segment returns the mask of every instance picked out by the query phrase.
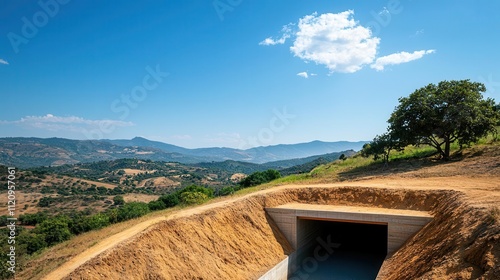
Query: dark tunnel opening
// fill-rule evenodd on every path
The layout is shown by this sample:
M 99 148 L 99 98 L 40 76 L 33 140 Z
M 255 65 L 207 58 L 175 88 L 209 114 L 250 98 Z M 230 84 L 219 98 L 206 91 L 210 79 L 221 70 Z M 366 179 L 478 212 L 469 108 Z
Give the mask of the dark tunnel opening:
M 297 257 L 297 271 L 288 278 L 293 280 L 302 279 L 375 279 L 386 256 L 387 252 L 388 228 L 387 224 L 351 222 L 345 221 L 315 220 L 299 218 L 297 222 L 297 238 L 298 242 Z

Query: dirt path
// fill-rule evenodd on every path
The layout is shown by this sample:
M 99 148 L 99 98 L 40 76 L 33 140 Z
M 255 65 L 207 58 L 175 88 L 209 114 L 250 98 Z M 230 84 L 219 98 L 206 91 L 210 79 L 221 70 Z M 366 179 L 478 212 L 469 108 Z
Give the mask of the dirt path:
M 151 226 L 160 222 L 201 213 L 211 209 L 223 207 L 253 195 L 259 195 L 291 188 L 322 188 L 327 187 L 331 188 L 346 187 L 358 187 L 406 189 L 433 190 L 441 190 L 445 189 L 461 191 L 467 196 L 471 204 L 478 207 L 488 207 L 497 205 L 500 200 L 500 177 L 492 176 L 474 178 L 461 176 L 454 176 L 452 177 L 426 178 L 400 178 L 402 177 L 377 178 L 359 181 L 328 184 L 310 185 L 288 185 L 271 188 L 246 195 L 241 197 L 229 198 L 212 203 L 184 210 L 180 210 L 173 213 L 167 217 L 157 217 L 140 223 L 124 231 L 109 237 L 73 258 L 43 278 L 48 280 L 61 279 L 83 264 L 107 250 L 111 249 L 121 243 L 144 231 Z
M 66 276 L 78 267 L 103 252 L 111 248 L 137 234 L 147 229 L 148 227 L 166 219 L 165 217 L 158 217 L 142 222 L 128 229 L 107 238 L 85 251 L 78 255 L 44 277 L 43 279 L 51 280 L 54 279 L 61 279 Z

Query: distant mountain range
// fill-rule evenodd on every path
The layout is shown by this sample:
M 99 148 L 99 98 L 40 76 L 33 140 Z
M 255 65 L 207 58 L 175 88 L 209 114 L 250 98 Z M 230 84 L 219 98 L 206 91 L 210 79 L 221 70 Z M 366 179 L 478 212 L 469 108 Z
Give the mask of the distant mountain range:
M 140 137 L 136 137 L 130 140 L 75 140 L 60 138 L 38 138 L 10 137 L 8 138 L 0 138 L 0 164 L 16 166 L 22 168 L 41 166 L 57 166 L 65 164 L 69 164 L 126 158 L 133 158 L 184 163 L 188 164 L 204 162 L 220 162 L 228 160 L 254 163 L 258 164 L 279 161 L 283 161 L 340 152 L 350 150 L 360 150 L 366 141 L 354 142 L 341 141 L 337 142 L 327 142 L 315 141 L 307 143 L 267 146 L 242 150 L 230 148 L 209 148 L 189 149 L 161 142 L 148 140 Z M 289 167 L 292 163 L 283 163 L 283 167 Z M 299 164 L 308 162 L 303 160 L 296 163 Z

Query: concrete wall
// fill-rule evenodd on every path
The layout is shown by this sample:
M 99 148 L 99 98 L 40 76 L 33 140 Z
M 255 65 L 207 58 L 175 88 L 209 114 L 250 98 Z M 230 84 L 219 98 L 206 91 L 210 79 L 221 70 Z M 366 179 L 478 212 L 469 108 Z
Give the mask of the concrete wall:
M 388 237 L 387 252 L 389 256 L 401 247 L 407 239 L 417 232 L 432 219 L 432 216 L 425 212 L 420 211 L 363 207 L 334 206 L 330 205 L 294 204 L 288 204 L 273 208 L 266 208 L 267 212 L 276 223 L 282 232 L 296 251 L 300 243 L 299 236 L 307 236 L 314 233 L 311 229 L 301 228 L 298 222 L 298 218 L 363 223 L 367 223 L 388 224 Z
M 296 248 L 297 255 L 300 259 L 303 251 L 307 251 L 316 244 L 316 239 L 320 234 L 320 228 L 313 226 L 314 222 L 313 220 L 307 220 L 299 219 L 297 222 L 297 244 L 300 245 L 298 248 Z
M 294 267 L 293 269 L 292 264 L 293 263 L 295 263 L 296 255 L 295 253 L 292 253 L 265 274 L 261 276 L 258 280 L 287 280 L 289 275 L 293 274 Z

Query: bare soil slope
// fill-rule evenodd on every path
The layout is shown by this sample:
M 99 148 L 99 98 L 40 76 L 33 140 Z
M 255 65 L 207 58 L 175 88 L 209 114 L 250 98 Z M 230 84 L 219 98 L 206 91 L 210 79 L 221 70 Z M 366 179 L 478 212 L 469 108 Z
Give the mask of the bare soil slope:
M 118 238 L 109 238 L 77 256 L 48 275 L 44 279 L 255 279 L 283 259 L 292 249 L 273 222 L 265 213 L 264 208 L 292 202 L 367 206 L 430 211 L 436 218 L 412 238 L 396 253 L 385 262 L 382 272 L 383 279 L 500 279 L 500 216 L 495 207 L 500 204 L 500 154 L 497 147 L 480 157 L 473 154 L 466 155 L 462 161 L 434 165 L 403 168 L 396 172 L 374 173 L 355 177 L 356 181 L 347 181 L 333 184 L 281 186 L 237 198 L 233 198 L 174 213 L 163 220 L 150 221 L 152 225 L 146 224 L 138 231 L 133 231 Z M 20 273 L 21 280 L 33 277 L 29 269 Z

